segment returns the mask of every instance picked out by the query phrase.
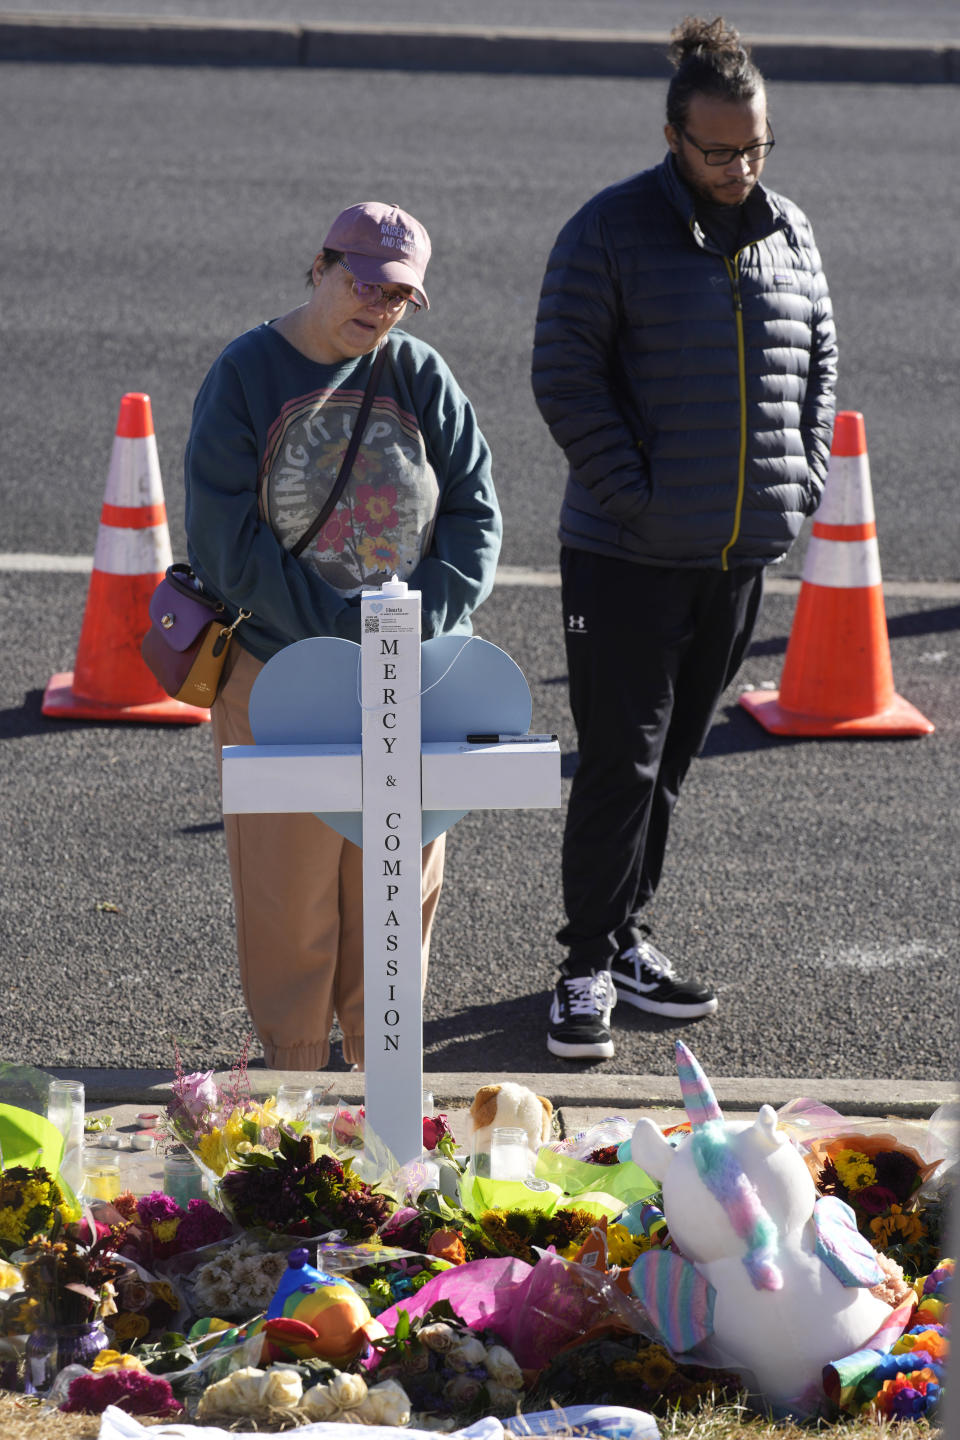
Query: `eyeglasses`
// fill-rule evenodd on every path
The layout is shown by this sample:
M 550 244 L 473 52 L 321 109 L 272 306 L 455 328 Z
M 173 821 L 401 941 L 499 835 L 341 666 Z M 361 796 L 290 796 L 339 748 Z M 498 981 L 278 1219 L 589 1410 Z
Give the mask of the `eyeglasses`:
M 677 126 L 679 133 L 700 151 L 707 165 L 719 167 L 729 165 L 742 156 L 751 164 L 765 158 L 776 144 L 771 127 L 767 124 L 769 139 L 741 148 L 704 148 L 684 130 Z
M 363 303 L 381 305 L 391 314 L 398 314 L 409 304 L 416 312 L 422 307 L 410 294 L 387 290 L 378 283 L 361 281 L 355 278 L 349 266 L 342 258 L 336 262 L 352 279 L 351 287 L 353 294 Z

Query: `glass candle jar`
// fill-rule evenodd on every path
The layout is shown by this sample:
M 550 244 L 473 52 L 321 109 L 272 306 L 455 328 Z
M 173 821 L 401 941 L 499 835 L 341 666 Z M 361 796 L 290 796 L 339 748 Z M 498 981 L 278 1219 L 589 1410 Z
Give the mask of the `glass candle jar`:
M 174 1145 L 169 1148 L 164 1156 L 163 1177 L 163 1192 L 186 1211 L 190 1200 L 203 1198 L 203 1177 L 190 1152 L 184 1145 Z
M 527 1133 L 520 1127 L 497 1127 L 492 1130 L 490 1156 L 490 1176 L 492 1180 L 526 1181 L 532 1169 L 531 1158 L 527 1143 Z

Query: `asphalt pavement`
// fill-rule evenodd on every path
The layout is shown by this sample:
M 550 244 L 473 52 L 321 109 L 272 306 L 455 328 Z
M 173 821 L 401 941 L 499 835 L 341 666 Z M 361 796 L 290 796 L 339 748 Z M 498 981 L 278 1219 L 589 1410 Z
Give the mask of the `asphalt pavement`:
M 917 780 L 916 815 L 909 818 L 906 835 L 890 811 L 898 791 L 895 775 L 902 769 L 903 753 L 861 744 L 842 751 L 800 745 L 776 746 L 754 734 L 730 694 L 708 747 L 707 760 L 724 758 L 729 765 L 724 788 L 725 817 L 736 843 L 747 843 L 755 857 L 750 892 L 736 896 L 746 909 L 772 899 L 782 913 L 779 922 L 784 950 L 788 952 L 809 901 L 810 871 L 800 865 L 790 874 L 790 857 L 764 852 L 764 813 L 784 803 L 796 765 L 814 768 L 815 786 L 823 797 L 822 849 L 813 868 L 813 879 L 823 884 L 824 925 L 813 938 L 812 952 L 822 957 L 824 985 L 835 985 L 838 999 L 835 1028 L 818 1039 L 827 1058 L 817 1079 L 807 1080 L 800 1060 L 810 1047 L 810 1036 L 780 1033 L 776 1028 L 777 985 L 792 982 L 751 966 L 749 953 L 739 949 L 725 986 L 737 990 L 754 1027 L 772 1027 L 770 1051 L 782 1061 L 777 1077 L 734 1070 L 714 1075 L 715 1065 L 737 1057 L 737 1045 L 714 1044 L 718 1032 L 707 1025 L 686 1036 L 710 1073 L 722 1105 L 747 1111 L 765 1102 L 777 1103 L 806 1093 L 851 1113 L 928 1115 L 957 1090 L 950 1078 L 949 1014 L 942 1017 L 947 1036 L 932 1040 L 929 1054 L 917 1058 L 924 1027 L 905 1020 L 904 1033 L 885 1048 L 882 1075 L 913 1074 L 916 1080 L 873 1078 L 856 1051 L 861 1079 L 845 1079 L 844 1057 L 858 1031 L 873 1026 L 881 991 L 873 989 L 876 972 L 893 963 L 870 935 L 855 935 L 843 910 L 843 887 L 835 882 L 855 865 L 865 871 L 870 885 L 875 879 L 877 916 L 909 906 L 922 939 L 912 953 L 898 956 L 896 962 L 914 966 L 907 985 L 911 1007 L 935 1013 L 944 993 L 929 968 L 955 966 L 955 920 L 939 911 L 935 895 L 924 895 L 923 849 L 910 850 L 910 826 L 925 829 L 925 842 L 948 850 L 956 841 L 955 809 L 956 774 L 937 766 L 923 766 Z M 163 979 L 157 972 L 155 983 L 189 984 L 191 971 L 206 966 L 203 933 L 169 933 L 163 907 L 154 897 L 156 874 L 168 873 L 173 884 L 191 885 L 189 847 L 219 844 L 202 736 L 181 736 L 175 746 L 155 732 L 111 736 L 92 767 L 79 763 L 89 729 L 67 726 L 60 737 L 56 792 L 46 815 L 16 814 L 12 834 L 37 826 L 44 836 L 39 852 L 34 849 L 24 870 L 15 867 L 21 904 L 34 908 L 27 929 L 42 930 L 47 896 L 52 902 L 59 888 L 58 863 L 65 853 L 73 862 L 85 860 L 101 882 L 102 899 L 110 900 L 112 884 L 122 884 L 125 892 L 118 912 L 99 909 L 85 921 L 85 939 L 91 948 L 78 968 L 79 992 L 67 1004 L 62 1023 L 80 1030 L 91 1005 L 109 1006 L 114 985 L 110 968 L 131 964 L 129 931 L 122 913 L 136 910 L 156 927 L 155 948 L 164 958 Z M 526 1003 L 527 982 L 512 975 L 510 952 L 497 960 L 507 974 L 508 992 L 492 1016 L 484 1011 L 489 997 L 484 976 L 478 974 L 476 988 L 458 996 L 456 1014 L 446 1015 L 444 1004 L 433 1001 L 427 1015 L 428 1066 L 459 1059 L 461 1064 L 428 1072 L 439 1105 L 463 1106 L 483 1079 L 517 1078 L 553 1100 L 568 1127 L 581 1128 L 584 1118 L 668 1106 L 676 1099 L 668 1060 L 661 1066 L 668 1079 L 638 1072 L 598 1074 L 595 1067 L 559 1066 L 556 1071 L 515 1076 L 508 1065 L 531 1024 L 542 1025 L 542 996 L 533 997 L 536 1005 Z M 0 18 L 0 55 L 25 57 L 35 52 L 16 48 L 36 22 L 33 44 L 53 44 L 46 57 L 103 58 L 106 43 L 114 59 L 164 58 L 156 46 L 170 45 L 165 58 L 208 60 L 227 55 L 204 46 L 230 44 L 233 63 L 264 62 L 262 26 L 256 35 L 212 3 L 193 12 L 194 25 L 177 22 L 173 30 L 151 29 L 145 50 L 142 24 L 131 26 L 101 18 L 84 30 L 93 18 L 39 4 L 29 5 L 29 11 L 46 11 L 43 26 L 11 7 Z M 822 34 L 808 32 L 801 45 L 783 41 L 782 54 L 795 66 L 807 65 L 809 79 L 824 78 L 824 53 L 854 68 L 848 77 L 862 80 L 903 78 L 905 66 L 913 81 L 957 79 L 955 11 L 923 6 L 919 25 L 911 12 L 911 35 L 906 41 L 880 24 L 870 24 L 869 35 L 887 42 L 878 46 L 871 40 L 831 46 Z M 494 856 L 471 833 L 472 816 L 462 823 L 466 838 L 455 847 L 449 883 L 468 897 L 467 908 L 482 907 L 500 893 L 504 871 L 512 871 L 516 917 L 529 905 L 555 910 L 555 899 L 543 876 L 531 872 L 524 859 L 531 833 L 539 846 L 544 823 L 553 835 L 558 817 L 514 818 L 502 846 Z M 86 1079 L 89 1098 L 106 1104 L 156 1101 L 173 1072 L 130 1070 L 125 1063 L 129 1038 L 144 1056 L 160 1049 L 152 1032 L 149 957 L 143 953 L 144 930 L 136 930 L 140 971 L 134 991 L 124 990 L 124 1001 L 136 1009 L 118 1018 L 120 1030 L 114 1054 L 101 1057 L 114 1063 L 102 1069 L 92 1066 L 92 1056 L 79 1042 L 73 1056 L 80 1068 L 54 1071 Z M 135 859 L 111 850 L 112 836 L 91 833 L 90 824 L 81 819 L 84 805 L 99 786 L 107 783 L 111 765 L 123 774 L 128 799 L 147 807 L 157 802 L 150 775 L 171 762 L 179 766 L 196 803 L 187 814 L 166 813 L 144 825 Z M 955 595 L 949 585 L 941 592 L 932 589 L 926 601 L 888 605 L 899 676 L 909 678 L 910 698 L 922 707 L 933 698 L 935 687 L 925 686 L 924 664 L 943 628 L 955 625 Z M 677 859 L 698 877 L 690 888 L 699 898 L 688 914 L 688 937 L 709 932 L 713 902 L 711 886 L 727 894 L 741 882 L 734 868 L 724 871 L 731 843 L 730 829 L 700 830 L 693 783 L 690 825 L 677 827 Z M 32 663 L 40 677 L 64 663 L 50 637 L 71 631 L 70 610 L 81 604 L 86 580 L 80 575 L 67 588 L 39 583 L 29 604 L 49 618 Z M 485 633 L 522 661 L 530 604 L 548 606 L 556 601 L 516 589 L 498 592 L 487 608 Z M 226 1053 L 242 1027 L 233 987 L 224 983 L 225 996 L 220 1014 L 200 1006 L 189 1041 L 195 1055 L 206 1050 L 214 1064 L 230 1063 Z M 336 43 L 385 47 L 380 50 L 348 48 L 346 64 L 377 64 L 414 65 L 413 52 L 398 55 L 392 6 L 364 28 L 338 31 Z M 742 683 L 765 683 L 779 662 L 789 624 L 788 598 L 796 587 L 774 593 Z M 540 726 L 564 730 L 566 775 L 575 762 L 561 693 L 562 659 L 558 652 L 522 668 L 533 674 Z M 43 1027 L 30 1031 L 31 982 L 28 973 L 9 995 L 2 1049 L 12 1060 L 12 1036 L 19 1031 L 34 1063 L 43 1063 L 36 1044 Z M 445 35 L 434 25 L 436 46 L 448 45 L 449 64 L 458 69 L 500 64 L 482 56 L 484 38 L 464 33 L 469 23 L 462 14 Z M 20 704 L 9 698 L 7 738 L 27 740 L 36 733 L 36 695 Z M 304 18 L 295 5 L 274 12 L 270 27 L 282 39 L 281 26 L 288 23 L 297 32 L 298 60 L 273 59 L 274 64 L 303 64 Z M 10 638 L 13 651 L 22 643 L 36 644 L 37 634 L 26 627 L 18 596 L 10 591 L 4 597 L 5 610 L 20 630 Z M 670 1049 L 670 1027 L 659 1024 L 649 1028 L 650 1045 L 630 1052 L 661 1061 Z M 581 56 L 596 43 L 595 59 L 607 47 L 624 43 L 614 24 L 607 24 L 607 32 L 595 41 L 583 36 L 563 43 L 578 46 Z M 230 904 L 223 884 L 205 907 L 197 894 L 198 913 L 222 930 L 224 908 Z M 344 1099 L 359 1099 L 359 1080 L 341 1071 L 312 1081 L 335 1087 Z M 858 798 L 856 854 L 844 825 L 843 792 Z M 469 944 L 469 935 L 444 933 L 442 916 L 438 926 L 439 954 Z M 123 6 L 143 20 L 174 16 L 162 6 Z M 230 1015 L 228 1040 L 217 1049 L 208 1044 L 225 1012 Z M 624 7 L 609 5 L 590 12 L 593 25 L 602 26 L 599 16 L 619 19 Z M 954 740 L 957 716 L 938 715 L 938 733 Z M 881 863 L 889 846 L 905 847 L 893 868 Z M 752 790 L 754 820 L 749 820 L 742 803 L 744 788 Z M 334 64 L 336 51 L 328 50 L 306 64 Z M 526 18 L 514 8 L 489 23 Z M 448 68 L 439 48 L 431 54 L 436 68 Z M 896 18 L 898 6 L 881 8 L 881 19 Z M 261 1070 L 257 1080 L 269 1090 L 274 1077 Z M 573 63 L 570 50 L 565 59 L 554 57 L 561 70 Z M 70 781 L 65 782 L 64 763 L 77 765 Z M 522 69 L 516 50 L 506 69 Z M 766 763 L 766 777 L 754 762 L 762 755 Z M 91 965 L 89 955 L 99 951 L 103 963 Z M 425 24 L 423 15 L 413 13 L 410 24 Z M 203 27 L 204 16 L 217 22 L 212 31 Z M 583 14 L 566 9 L 557 19 Z M 65 953 L 62 963 L 69 969 L 73 958 Z M 317 7 L 309 7 L 312 20 L 318 20 Z M 656 29 L 664 7 L 651 7 L 657 11 Z M 545 19 L 542 8 L 537 13 L 535 24 Z M 71 1057 L 62 1052 L 57 1057 L 61 1064 Z M 771 73 L 761 49 L 757 56 Z M 463 1033 L 473 1022 L 477 1033 Z M 472 46 L 478 53 L 473 61 L 468 53 Z M 521 995 L 508 993 L 510 983 Z M 543 35 L 532 42 L 543 47 Z M 191 40 L 202 48 L 189 50 Z M 82 31 L 87 38 L 75 45 Z M 166 865 L 176 855 L 171 871 Z
M 176 0 L 110 0 L 89 10 L 41 0 L 36 4 L 11 4 L 0 15 L 0 59 L 330 67 L 436 71 L 666 77 L 670 72 L 664 53 L 665 35 L 679 16 L 665 4 L 628 5 L 609 0 L 596 8 L 570 3 L 546 13 L 542 4 L 509 7 L 501 0 L 475 15 L 458 4 L 427 8 L 413 0 L 402 6 L 367 6 L 362 19 L 343 19 L 340 7 L 295 0 L 273 7 L 269 21 L 250 0 L 207 0 L 186 17 L 178 12 Z M 790 24 L 800 33 L 771 33 L 769 7 L 759 9 L 754 1 L 727 15 L 753 43 L 755 57 L 769 80 L 814 80 L 834 82 L 953 83 L 960 81 L 960 35 L 954 12 L 930 0 L 906 26 L 897 3 L 839 9 L 822 3 L 790 8 Z

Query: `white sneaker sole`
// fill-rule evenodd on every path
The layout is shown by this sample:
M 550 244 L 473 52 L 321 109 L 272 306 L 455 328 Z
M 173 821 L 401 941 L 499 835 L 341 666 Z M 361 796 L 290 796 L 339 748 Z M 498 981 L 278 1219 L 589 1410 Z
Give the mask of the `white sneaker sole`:
M 566 1042 L 559 1040 L 548 1034 L 547 1039 L 547 1047 L 549 1052 L 561 1058 L 582 1059 L 601 1059 L 612 1058 L 615 1052 L 614 1043 L 612 1039 L 605 1042 L 581 1043 Z
M 688 1004 L 673 1002 L 658 1001 L 633 991 L 616 986 L 618 1002 L 624 1002 L 642 1010 L 671 1018 L 688 1019 L 698 1018 L 715 1013 L 718 1008 L 718 1001 L 715 996 L 706 1001 Z

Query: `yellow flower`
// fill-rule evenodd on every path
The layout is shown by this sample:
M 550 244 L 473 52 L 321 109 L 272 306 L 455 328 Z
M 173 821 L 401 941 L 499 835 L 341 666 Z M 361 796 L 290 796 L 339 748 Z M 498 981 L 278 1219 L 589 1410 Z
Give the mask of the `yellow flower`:
M 200 1159 L 208 1168 L 218 1175 L 222 1175 L 227 1166 L 229 1159 L 223 1133 L 219 1127 L 214 1127 L 211 1131 L 201 1136 L 197 1146 Z
M 17 1212 L 10 1205 L 0 1209 L 0 1240 L 10 1243 L 19 1241 L 21 1237 L 21 1221 Z
M 270 1096 L 265 1101 L 252 1104 L 246 1113 L 247 1117 L 251 1119 L 262 1128 L 277 1128 L 281 1119 L 276 1109 L 276 1100 L 274 1096 Z
M 146 1367 L 141 1360 L 130 1354 L 122 1353 L 112 1349 L 104 1349 L 93 1360 L 91 1368 L 95 1373 L 107 1369 L 124 1369 L 146 1371 Z
M 643 1381 L 650 1388 L 656 1390 L 662 1389 L 669 1381 L 673 1375 L 676 1367 L 664 1348 L 653 1344 L 640 1359 L 640 1370 Z
M 900 1205 L 894 1203 L 886 1215 L 876 1217 L 870 1221 L 870 1229 L 874 1237 L 872 1241 L 875 1248 L 882 1250 L 888 1248 L 898 1234 L 906 1242 L 918 1241 L 924 1238 L 925 1232 L 924 1225 L 918 1214 L 913 1211 L 904 1211 Z
M 865 1154 L 851 1150 L 840 1150 L 834 1160 L 834 1166 L 845 1188 L 853 1192 L 875 1184 L 877 1179 L 876 1169 Z
M 174 1239 L 180 1223 L 179 1216 L 171 1219 L 154 1221 L 151 1227 L 154 1237 L 162 1243 L 166 1243 Z
M 24 1204 L 28 1209 L 36 1205 L 48 1205 L 51 1198 L 50 1187 L 47 1183 L 39 1181 L 32 1175 L 23 1185 Z
M 149 1331 L 150 1327 L 149 1321 L 144 1315 L 130 1312 L 118 1314 L 110 1324 L 110 1328 L 116 1340 L 122 1343 L 126 1343 L 143 1338 Z
M 637 1240 L 624 1225 L 616 1224 L 610 1224 L 607 1230 L 608 1263 L 623 1268 L 630 1266 L 641 1252 L 641 1247 Z
M 250 1141 L 251 1136 L 249 1123 L 245 1125 L 244 1119 L 239 1110 L 235 1108 L 226 1122 L 223 1133 L 223 1141 L 227 1151 L 228 1161 L 241 1152 L 240 1147 Z
M 379 572 L 397 567 L 399 553 L 397 547 L 385 536 L 364 535 L 357 548 L 357 552 L 366 570 L 370 572 Z
M 151 1288 L 156 1298 L 166 1304 L 174 1311 L 179 1309 L 180 1303 L 172 1286 L 167 1281 L 152 1281 Z

